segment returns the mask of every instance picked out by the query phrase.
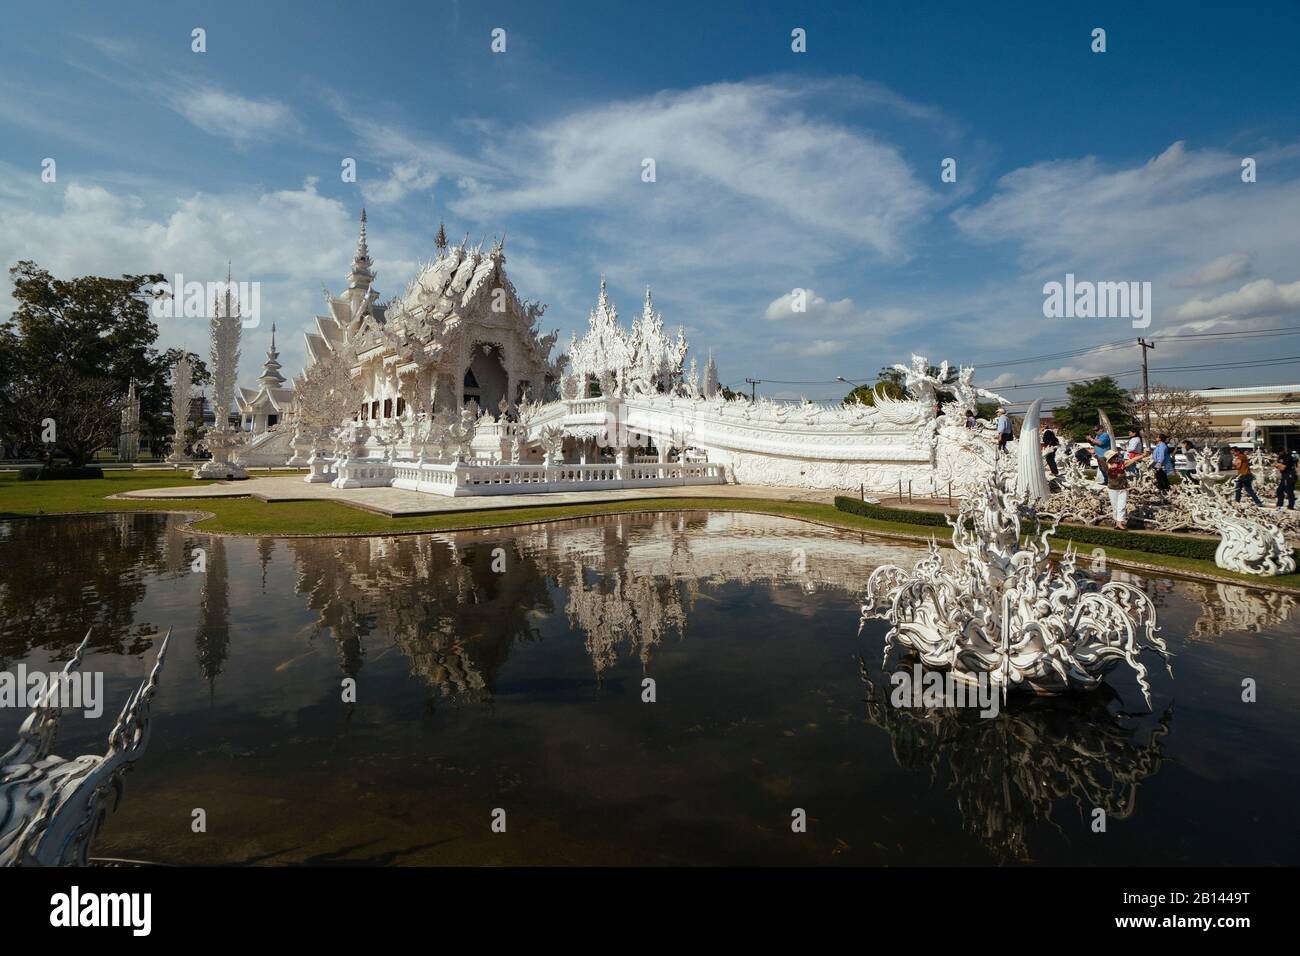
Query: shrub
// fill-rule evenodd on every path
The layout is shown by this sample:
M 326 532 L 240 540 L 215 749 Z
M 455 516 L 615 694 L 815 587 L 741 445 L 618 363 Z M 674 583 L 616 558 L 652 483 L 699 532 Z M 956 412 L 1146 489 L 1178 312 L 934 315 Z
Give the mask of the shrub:
M 887 507 L 844 496 L 838 496 L 833 500 L 837 510 L 878 520 L 935 527 L 949 527 L 943 513 L 911 510 Z
M 103 478 L 103 469 L 97 466 L 77 466 L 57 465 L 53 466 L 27 466 L 19 469 L 18 480 L 57 480 L 98 479 Z

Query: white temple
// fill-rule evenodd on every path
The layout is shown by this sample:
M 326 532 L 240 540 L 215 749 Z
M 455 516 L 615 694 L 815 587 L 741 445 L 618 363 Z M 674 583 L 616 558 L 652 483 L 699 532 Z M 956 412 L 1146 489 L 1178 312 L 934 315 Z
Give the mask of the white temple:
M 286 379 L 280 372 L 279 354 L 275 346 L 276 327 L 273 322 L 271 330 L 271 342 L 257 388 L 239 388 L 235 398 L 243 430 L 253 435 L 259 435 L 274 427 L 291 414 L 293 398 L 293 389 L 285 386 Z
M 602 277 L 586 333 L 571 340 L 567 354 L 552 356 L 557 333 L 541 334 L 537 325 L 545 306 L 521 298 L 507 275 L 504 243 L 448 246 L 440 228 L 434 259 L 421 267 L 400 295 L 380 303 L 363 212 L 346 290 L 325 296 L 325 310 L 306 337 L 308 364 L 291 389 L 285 389 L 273 343 L 258 389 L 242 390 L 239 409 L 253 438 L 237 455 L 244 465 L 310 464 L 309 480 L 345 487 L 390 485 L 446 495 L 506 494 L 727 482 L 924 494 L 962 491 L 994 467 L 994 447 L 980 431 L 964 428 L 964 411 L 977 403 L 972 369 L 962 369 L 955 385 L 929 375 L 927 360 L 917 355 L 904 370 L 910 400 L 896 401 L 878 395 L 873 407 L 724 399 L 711 354 L 701 375 L 681 328 L 670 334 L 647 289 L 641 314 L 625 329 Z M 940 386 L 958 398 L 944 411 L 936 406 Z

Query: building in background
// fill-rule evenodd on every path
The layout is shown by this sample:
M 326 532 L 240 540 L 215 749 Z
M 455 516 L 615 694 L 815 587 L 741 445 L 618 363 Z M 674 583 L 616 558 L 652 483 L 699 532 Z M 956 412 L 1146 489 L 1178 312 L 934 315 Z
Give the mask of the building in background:
M 1281 385 L 1201 389 L 1194 392 L 1206 401 L 1209 407 L 1208 412 L 1214 436 L 1224 443 L 1250 443 L 1270 451 L 1300 451 L 1300 385 Z

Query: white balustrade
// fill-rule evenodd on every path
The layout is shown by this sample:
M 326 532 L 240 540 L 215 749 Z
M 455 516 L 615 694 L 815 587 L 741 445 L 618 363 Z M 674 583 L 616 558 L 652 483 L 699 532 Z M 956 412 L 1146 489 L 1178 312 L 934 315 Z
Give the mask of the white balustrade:
M 725 468 L 721 464 L 648 462 L 627 465 L 605 464 L 516 465 L 505 463 L 437 463 L 402 460 L 387 462 L 375 459 L 354 459 L 340 463 L 335 486 L 348 488 L 390 485 L 397 488 L 449 496 L 519 494 L 725 483 Z

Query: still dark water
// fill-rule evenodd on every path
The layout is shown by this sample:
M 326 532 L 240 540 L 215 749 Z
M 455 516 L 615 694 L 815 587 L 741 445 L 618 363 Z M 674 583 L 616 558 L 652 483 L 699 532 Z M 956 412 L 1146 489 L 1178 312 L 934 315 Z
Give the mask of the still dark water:
M 458 864 L 1297 864 L 1300 854 L 1294 810 L 1300 779 L 1300 606 L 1290 597 L 1166 580 L 1141 582 L 1156 599 L 1175 677 L 1152 665 L 1154 712 L 1146 713 L 1135 682 L 1117 670 L 1108 690 L 1069 699 L 1017 699 L 998 717 L 891 709 L 880 663 L 883 621 L 858 634 L 858 603 L 869 571 L 879 563 L 912 563 L 921 551 L 774 517 L 694 514 L 602 518 L 492 532 L 356 539 L 220 539 L 183 532 L 177 517 L 137 515 L 0 522 L 0 671 L 64 661 L 88 626 L 95 628 L 83 670 L 105 672 L 106 712 L 98 721 L 68 714 L 55 753 L 99 753 L 118 708 L 149 665 L 160 631 L 175 627 L 148 751 L 127 779 L 127 796 L 103 829 L 93 854 L 169 863 Z M 26 711 L 0 708 L 0 750 L 8 746 Z M 1242 678 L 1258 681 L 1258 703 L 1241 703 Z M 1090 811 L 1107 808 L 1108 832 L 1092 833 Z M 792 809 L 807 810 L 808 833 L 791 833 Z M 342 702 L 342 678 L 356 678 L 357 704 Z M 193 809 L 207 811 L 207 833 L 191 832 Z M 196 547 L 206 548 L 206 573 L 190 572 Z M 657 702 L 642 702 L 641 680 L 655 679 Z M 493 809 L 506 810 L 506 833 L 491 832 Z

